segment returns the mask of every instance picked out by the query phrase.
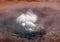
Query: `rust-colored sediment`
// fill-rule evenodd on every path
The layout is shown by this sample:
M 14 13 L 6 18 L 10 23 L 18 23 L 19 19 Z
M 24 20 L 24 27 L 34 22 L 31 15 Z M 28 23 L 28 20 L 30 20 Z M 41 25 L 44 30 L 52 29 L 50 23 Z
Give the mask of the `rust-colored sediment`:
M 32 41 L 28 40 L 26 40 L 22 39 L 24 40 L 20 39 L 19 39 L 12 37 L 6 36 L 8 37 L 2 37 L 4 34 L 3 30 L 2 33 L 3 31 L 2 35 L 0 32 L 0 42 L 36 42 L 36 40 L 30 40 Z M 18 4 L 16 3 L 22 4 L 27 2 L 21 2 L 23 1 L 19 2 L 16 0 L 13 2 L 14 1 L 6 2 L 4 1 L 6 0 L 0 0 L 0 8 L 2 8 L 9 5 Z M 60 42 L 60 37 L 57 37 L 53 38 L 46 38 L 38 39 L 37 42 Z M 32 0 L 34 1 L 41 1 L 39 2 L 46 1 L 50 1 L 51 3 L 51 1 L 55 2 L 53 1 L 58 2 L 60 1 L 58 0 Z M 0 31 L 1 33 L 1 29 Z M 30 0 L 30 1 L 31 1 L 31 0 Z

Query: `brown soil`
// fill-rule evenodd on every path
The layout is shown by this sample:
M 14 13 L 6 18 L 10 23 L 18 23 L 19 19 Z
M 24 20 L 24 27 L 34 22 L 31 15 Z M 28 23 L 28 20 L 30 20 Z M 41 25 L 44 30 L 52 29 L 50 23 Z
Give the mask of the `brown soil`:
M 20 3 L 20 2 L 18 3 L 18 2 L 15 2 L 13 3 L 13 2 L 6 2 L 6 3 L 2 3 L 0 4 L 0 7 L 2 9 L 6 7 L 9 7 L 12 6 L 16 4 L 16 5 L 20 5 L 22 7 L 24 6 L 24 7 L 27 7 L 28 6 L 29 7 L 29 5 L 30 5 L 34 7 L 33 5 L 37 5 L 38 6 L 39 3 L 41 7 L 50 7 L 56 10 L 59 10 L 60 13 L 60 6 L 57 4 L 56 3 L 40 3 L 40 2 L 34 2 L 34 3 L 32 2 L 32 3 L 29 3 L 27 4 L 27 2 L 22 2 Z M 29 40 L 27 41 L 26 39 L 20 39 L 20 38 L 17 39 L 16 37 L 11 37 L 11 34 L 7 32 L 8 30 L 6 30 L 5 29 L 3 30 L 3 29 L 0 29 L 0 42 L 36 42 L 36 40 Z M 60 31 L 58 32 L 59 29 L 57 29 L 57 31 L 55 32 L 55 34 L 58 34 L 53 36 L 53 37 L 46 36 L 46 35 L 42 38 L 41 39 L 38 39 L 38 41 L 37 42 L 60 42 Z M 56 30 L 56 28 L 59 28 L 56 26 L 55 30 Z M 59 24 L 60 22 L 56 24 Z M 2 10 L 3 13 L 3 10 Z M 26 4 L 27 4 L 27 5 Z M 32 5 L 31 5 L 32 4 Z M 60 16 L 59 16 L 60 17 Z M 60 20 L 60 19 L 59 20 Z

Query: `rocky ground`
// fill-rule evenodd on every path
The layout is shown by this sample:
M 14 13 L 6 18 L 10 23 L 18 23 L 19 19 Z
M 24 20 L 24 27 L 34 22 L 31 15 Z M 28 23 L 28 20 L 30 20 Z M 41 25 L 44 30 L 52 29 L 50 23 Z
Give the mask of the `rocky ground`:
M 5 15 L 6 13 L 5 12 L 10 13 L 10 12 L 14 12 L 18 8 L 18 9 L 23 9 L 23 8 L 35 8 L 35 7 L 39 7 L 39 9 L 43 7 L 44 9 L 43 9 L 45 13 L 49 15 L 54 17 L 48 18 L 47 20 L 54 19 L 52 20 L 53 22 L 52 22 L 53 24 L 51 26 L 48 26 L 47 33 L 43 37 L 35 40 L 27 40 L 27 39 L 17 38 L 16 36 L 14 36 L 15 34 L 14 33 L 11 33 L 11 31 L 9 31 L 9 29 L 7 29 L 4 26 L 3 29 L 2 28 L 0 29 L 0 42 L 60 42 L 60 7 L 59 4 L 56 4 L 56 3 L 49 3 L 48 2 L 46 3 L 46 2 L 30 2 L 30 3 L 27 2 L 26 3 L 23 2 L 23 3 L 15 3 L 15 4 L 13 3 L 13 4 L 11 4 L 10 3 L 8 5 L 4 5 L 4 4 L 3 5 L 1 4 L 1 8 L 0 8 L 0 22 L 2 18 L 3 22 L 6 18 L 3 19 L 4 16 L 6 16 L 8 18 L 8 16 Z M 8 14 L 12 16 L 12 14 Z M 49 8 L 52 8 L 52 9 L 49 9 Z M 46 20 L 43 20 L 43 22 Z M 6 6 L 4 7 L 4 6 Z M 16 9 L 14 10 L 14 9 Z M 45 25 L 47 25 L 45 24 Z M 2 7 L 3 7 L 3 8 Z M 7 10 L 8 10 L 8 11 Z M 12 11 L 13 10 L 13 11 Z M 37 11 L 38 12 L 38 11 Z M 3 15 L 4 14 L 4 15 Z M 14 15 L 14 14 L 13 14 Z M 46 22 L 47 23 L 47 22 Z M 51 22 L 50 22 L 51 23 Z M 43 23 L 44 24 L 44 23 Z

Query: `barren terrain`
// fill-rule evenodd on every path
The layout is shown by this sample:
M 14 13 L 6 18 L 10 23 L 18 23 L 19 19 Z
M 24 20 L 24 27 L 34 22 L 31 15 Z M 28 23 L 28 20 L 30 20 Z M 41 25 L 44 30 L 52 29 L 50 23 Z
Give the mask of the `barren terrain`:
M 7 29 L 4 27 L 2 29 L 0 29 L 0 42 L 60 42 L 60 6 L 58 4 L 55 3 L 48 3 L 48 2 L 30 2 L 29 3 L 27 2 L 25 3 L 23 2 L 23 3 L 15 3 L 15 4 L 13 3 L 11 4 L 9 3 L 9 4 L 1 4 L 1 8 L 0 8 L 0 21 L 3 21 L 9 18 L 11 18 L 11 16 L 14 17 L 15 15 L 17 15 L 15 12 L 21 12 L 19 11 L 19 8 L 20 10 L 24 8 L 28 8 L 29 9 L 30 8 L 30 9 L 33 9 L 34 7 L 37 13 L 41 13 L 36 10 L 36 7 L 38 7 L 39 10 L 43 13 L 44 12 L 44 14 L 47 14 L 47 16 L 49 16 L 48 18 L 45 17 L 45 18 L 41 19 L 42 21 L 38 21 L 41 22 L 42 24 L 45 24 L 46 26 L 48 26 L 47 28 L 49 29 L 47 29 L 47 33 L 43 37 L 36 40 L 27 40 L 28 39 L 16 38 L 16 36 L 14 36 L 14 33 L 11 33 L 11 31 L 9 31 L 9 29 Z M 50 26 L 49 23 L 51 23 L 51 21 L 52 21 L 52 25 Z M 9 15 L 7 17 L 6 14 L 8 14 L 9 13 Z M 46 21 L 44 19 L 46 19 Z M 12 13 L 14 13 L 12 14 Z M 9 15 L 11 15 L 9 16 Z M 50 16 L 52 16 L 50 17 Z M 50 22 L 48 23 L 48 22 Z M 5 6 L 5 7 L 4 6 Z M 37 15 L 38 15 L 38 14 Z M 40 15 L 39 15 L 40 16 Z M 51 20 L 52 19 L 52 20 Z M 51 20 L 51 21 L 50 20 Z M 45 21 L 45 22 L 44 22 Z M 49 26 L 48 25 L 49 25 Z

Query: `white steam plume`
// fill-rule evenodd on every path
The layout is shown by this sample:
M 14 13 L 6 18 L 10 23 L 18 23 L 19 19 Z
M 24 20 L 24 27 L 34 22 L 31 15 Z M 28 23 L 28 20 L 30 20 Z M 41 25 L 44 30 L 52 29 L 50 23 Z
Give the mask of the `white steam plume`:
M 37 17 L 36 14 L 33 13 L 32 10 L 29 9 L 26 13 L 27 14 L 22 13 L 21 15 L 17 17 L 16 22 L 20 23 L 21 22 L 25 22 L 30 21 L 28 22 L 33 22 L 33 23 L 37 21 Z

